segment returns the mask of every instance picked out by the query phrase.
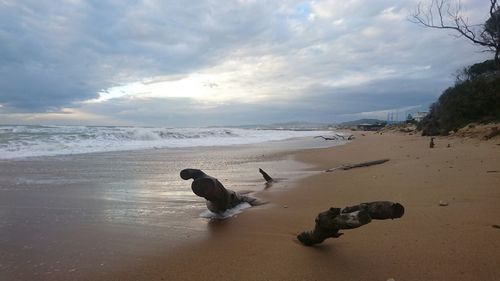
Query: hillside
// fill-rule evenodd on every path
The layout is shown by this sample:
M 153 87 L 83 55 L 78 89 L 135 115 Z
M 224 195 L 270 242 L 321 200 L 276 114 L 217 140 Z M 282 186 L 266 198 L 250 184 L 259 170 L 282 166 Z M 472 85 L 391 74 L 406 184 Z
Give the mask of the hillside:
M 385 121 L 377 119 L 358 119 L 358 120 L 343 122 L 338 124 L 337 126 L 340 128 L 346 128 L 356 126 L 362 124 L 381 124 L 386 123 Z

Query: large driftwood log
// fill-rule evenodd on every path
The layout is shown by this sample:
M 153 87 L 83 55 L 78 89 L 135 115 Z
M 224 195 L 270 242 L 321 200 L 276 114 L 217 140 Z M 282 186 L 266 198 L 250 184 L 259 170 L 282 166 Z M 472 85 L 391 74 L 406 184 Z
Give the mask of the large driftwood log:
M 205 198 L 207 200 L 206 205 L 209 210 L 215 213 L 222 213 L 228 209 L 230 209 L 244 202 L 246 202 L 252 205 L 259 205 L 264 203 L 255 198 L 241 194 L 226 188 L 219 181 L 219 180 L 206 174 L 202 171 L 198 169 L 185 169 L 180 172 L 180 177 L 185 180 L 193 179 L 191 187 L 193 192 L 198 196 Z
M 354 229 L 369 223 L 374 219 L 381 220 L 399 218 L 403 216 L 404 212 L 404 208 L 401 204 L 388 201 L 374 201 L 376 202 L 364 203 L 354 206 L 346 207 L 342 209 L 338 208 L 332 208 L 319 214 L 315 220 L 315 228 L 310 231 L 304 231 L 297 236 L 298 240 L 304 245 L 309 246 L 321 243 L 328 238 L 337 238 L 344 234 L 338 231 L 342 229 Z
M 326 172 L 332 172 L 338 170 L 347 170 L 355 168 L 364 167 L 380 164 L 382 164 L 390 160 L 391 159 L 379 159 L 381 160 L 377 160 L 365 162 L 354 164 L 341 165 L 341 166 L 333 168 L 326 170 Z

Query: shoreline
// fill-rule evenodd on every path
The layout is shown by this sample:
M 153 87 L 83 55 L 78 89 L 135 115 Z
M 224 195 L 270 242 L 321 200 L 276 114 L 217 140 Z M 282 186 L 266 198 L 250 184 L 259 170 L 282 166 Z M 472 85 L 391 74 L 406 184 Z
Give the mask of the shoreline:
M 174 251 L 182 245 L 207 237 L 207 221 L 199 216 L 206 209 L 204 200 L 194 195 L 190 188 L 191 182 L 180 179 L 179 170 L 193 166 L 219 178 L 227 188 L 239 191 L 248 190 L 255 192 L 265 189 L 265 183 L 257 168 L 263 168 L 285 184 L 308 174 L 307 165 L 289 158 L 288 151 L 295 151 L 301 147 L 333 145 L 316 139 L 303 138 L 250 145 L 148 150 L 123 152 L 105 152 L 74 155 L 52 156 L 0 161 L 0 275 L 2 280 L 90 280 L 117 270 L 132 267 L 144 260 L 160 256 L 166 251 Z M 283 173 L 275 173 L 274 167 L 282 169 Z
M 106 275 L 102 280 L 386 280 L 390 278 L 397 280 L 495 280 L 500 274 L 497 262 L 500 258 L 499 230 L 491 226 L 500 223 L 497 216 L 500 211 L 499 173 L 486 173 L 500 170 L 498 140 L 480 141 L 479 140 L 441 137 L 436 139 L 436 148 L 428 149 L 429 138 L 394 133 L 376 134 L 367 131 L 364 136 L 358 133 L 355 141 L 343 146 L 294 152 L 296 159 L 314 165 L 313 169 L 324 170 L 343 164 L 390 158 L 389 162 L 371 167 L 313 175 L 290 184 L 294 187 L 267 191 L 257 195 L 271 202 L 266 206 L 248 209 L 236 218 L 207 223 L 207 237 L 140 263 L 130 269 Z M 375 200 L 389 200 L 402 203 L 407 210 L 402 219 L 388 221 L 375 221 L 361 228 L 347 231 L 338 239 L 329 239 L 315 247 L 304 247 L 295 240 L 295 235 L 314 226 L 314 219 L 318 213 L 332 207 L 340 207 Z M 446 201 L 449 205 L 441 208 L 438 201 Z

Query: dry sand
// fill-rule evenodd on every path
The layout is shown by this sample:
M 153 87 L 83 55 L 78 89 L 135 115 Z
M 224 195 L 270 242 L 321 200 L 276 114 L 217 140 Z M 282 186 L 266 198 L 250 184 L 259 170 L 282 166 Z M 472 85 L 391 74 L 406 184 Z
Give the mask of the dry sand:
M 318 171 L 344 164 L 387 158 L 392 159 L 386 164 L 330 173 L 320 173 L 302 180 L 293 187 L 267 190 L 259 195 L 273 203 L 264 206 L 250 209 L 236 218 L 215 222 L 207 222 L 208 238 L 179 247 L 174 251 L 161 254 L 125 270 L 101 277 L 105 280 L 387 280 L 391 278 L 398 280 L 500 280 L 500 230 L 492 226 L 500 224 L 500 142 L 499 138 L 486 141 L 456 138 L 437 138 L 435 148 L 429 149 L 429 138 L 392 133 L 380 135 L 369 132 L 357 135 L 356 141 L 344 146 L 303 151 L 296 154 L 297 159 L 313 164 Z M 376 200 L 389 200 L 402 203 L 407 210 L 403 218 L 395 220 L 376 221 L 357 229 L 347 231 L 338 239 L 328 239 L 323 244 L 313 247 L 302 246 L 294 239 L 297 233 L 312 228 L 316 214 L 332 206 L 341 207 Z M 444 207 L 438 206 L 441 200 L 450 204 Z

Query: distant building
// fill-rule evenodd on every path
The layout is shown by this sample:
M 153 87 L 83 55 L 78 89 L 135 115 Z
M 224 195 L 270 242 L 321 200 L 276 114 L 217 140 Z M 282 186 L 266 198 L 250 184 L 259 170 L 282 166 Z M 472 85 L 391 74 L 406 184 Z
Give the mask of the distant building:
M 413 115 L 413 119 L 418 122 L 419 122 L 425 117 L 428 115 L 428 112 L 417 112 Z

